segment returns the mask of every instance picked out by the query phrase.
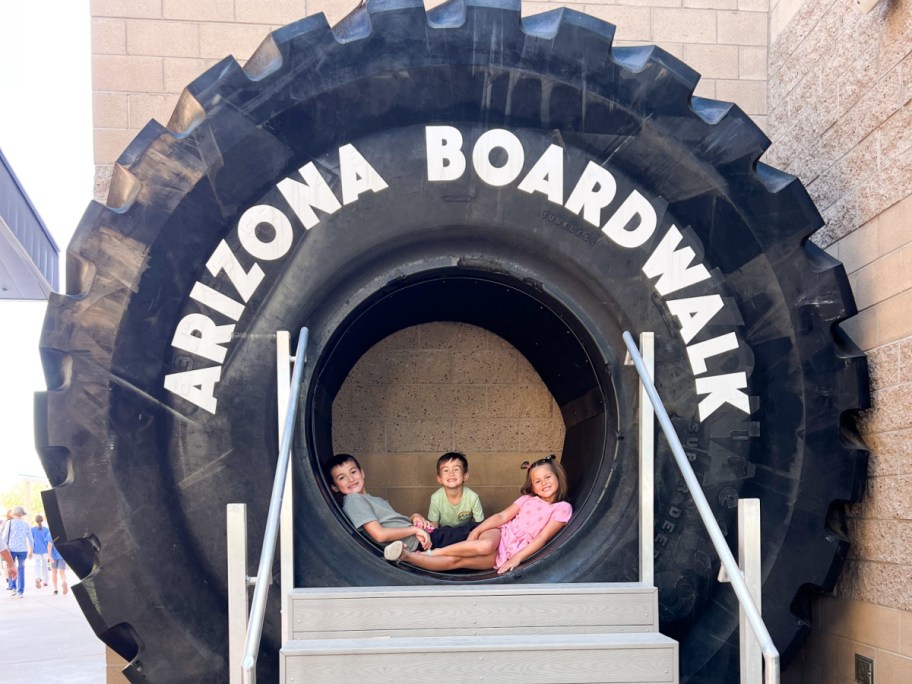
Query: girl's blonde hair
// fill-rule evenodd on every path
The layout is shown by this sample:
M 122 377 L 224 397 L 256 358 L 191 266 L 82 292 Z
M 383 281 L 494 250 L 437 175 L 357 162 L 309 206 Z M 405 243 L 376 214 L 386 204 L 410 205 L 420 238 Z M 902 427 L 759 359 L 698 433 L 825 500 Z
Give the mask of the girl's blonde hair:
M 566 500 L 568 489 L 566 473 L 554 454 L 539 460 L 532 463 L 524 462 L 521 467 L 526 470 L 526 480 L 521 489 L 521 494 L 527 495 L 534 494 L 532 487 L 531 473 L 534 468 L 542 466 L 548 466 L 554 474 L 558 482 L 558 488 L 554 502 L 558 502 Z

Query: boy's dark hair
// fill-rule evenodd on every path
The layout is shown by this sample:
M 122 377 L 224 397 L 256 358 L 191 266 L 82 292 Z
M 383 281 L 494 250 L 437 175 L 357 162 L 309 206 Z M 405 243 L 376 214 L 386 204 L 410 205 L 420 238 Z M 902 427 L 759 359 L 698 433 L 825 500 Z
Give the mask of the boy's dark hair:
M 352 455 L 344 453 L 340 453 L 335 455 L 323 465 L 323 470 L 326 481 L 333 482 L 332 469 L 352 461 L 358 469 L 362 469 L 357 459 Z
M 560 462 L 556 460 L 556 456 L 552 454 L 545 458 L 539 460 L 532 463 L 524 462 L 521 467 L 526 470 L 526 481 L 521 488 L 521 494 L 526 495 L 530 495 L 534 494 L 532 487 L 531 474 L 534 468 L 542 466 L 546 466 L 550 468 L 557 478 L 558 484 L 558 490 L 555 497 L 555 503 L 566 500 L 568 492 L 568 486 L 566 474 Z
M 439 475 L 442 466 L 446 463 L 452 460 L 456 460 L 460 462 L 465 473 L 468 473 L 468 463 L 465 455 L 459 452 L 447 452 L 437 459 L 436 470 Z

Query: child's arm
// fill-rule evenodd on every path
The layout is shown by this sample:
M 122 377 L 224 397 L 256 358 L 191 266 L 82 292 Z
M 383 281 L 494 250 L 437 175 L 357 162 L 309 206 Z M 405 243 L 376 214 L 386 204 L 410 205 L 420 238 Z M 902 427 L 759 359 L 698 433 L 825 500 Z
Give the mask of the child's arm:
M 483 510 L 480 499 L 476 494 L 474 498 L 474 504 L 472 508 L 472 512 L 473 518 L 475 522 L 479 523 L 484 520 L 484 515 Z
M 483 532 L 500 527 L 510 521 L 519 513 L 520 509 L 519 504 L 513 503 L 506 509 L 487 518 L 471 531 L 466 539 L 469 541 L 477 540 Z
M 543 529 L 527 546 L 520 550 L 505 562 L 501 567 L 497 569 L 497 574 L 502 574 L 512 570 L 519 566 L 524 560 L 542 548 L 566 523 L 552 518 Z
M 432 531 L 436 528 L 436 524 L 422 516 L 418 513 L 413 513 L 410 517 L 412 524 L 417 527 L 421 528 L 428 531 Z
M 416 526 L 401 528 L 383 527 L 377 520 L 366 522 L 363 526 L 364 531 L 375 541 L 382 543 L 388 543 L 404 539 L 415 534 L 421 544 L 422 548 L 428 548 L 430 544 L 430 538 L 426 530 Z

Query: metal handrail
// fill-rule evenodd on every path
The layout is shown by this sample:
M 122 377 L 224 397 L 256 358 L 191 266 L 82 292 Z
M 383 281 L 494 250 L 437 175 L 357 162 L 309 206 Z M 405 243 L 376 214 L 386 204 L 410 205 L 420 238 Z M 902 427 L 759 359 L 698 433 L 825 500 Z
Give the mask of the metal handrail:
M 282 501 L 289 461 L 300 390 L 309 330 L 305 327 L 300 330 L 291 385 L 291 390 L 267 518 L 258 570 L 256 575 L 242 663 L 244 684 L 256 684 L 256 661 L 261 638 L 270 578 L 275 551 Z
M 623 338 L 664 433 L 668 441 L 679 469 L 688 487 L 702 519 L 747 619 L 764 655 L 765 667 L 764 679 L 767 684 L 780 684 L 780 657 L 744 579 L 709 505 L 704 493 L 688 460 L 662 401 L 659 396 L 631 334 L 625 330 Z

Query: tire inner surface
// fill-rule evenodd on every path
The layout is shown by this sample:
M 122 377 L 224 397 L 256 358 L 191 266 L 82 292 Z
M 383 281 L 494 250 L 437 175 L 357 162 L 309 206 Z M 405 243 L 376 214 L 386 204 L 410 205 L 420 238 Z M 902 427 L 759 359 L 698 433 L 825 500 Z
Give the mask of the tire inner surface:
M 595 345 L 588 331 L 583 328 L 560 302 L 529 284 L 508 276 L 457 268 L 437 270 L 406 279 L 388 290 L 378 292 L 344 320 L 325 354 L 316 362 L 314 389 L 309 395 L 305 414 L 315 417 L 309 421 L 309 439 L 317 463 L 325 463 L 332 455 L 332 424 L 314 398 L 321 396 L 335 397 L 352 368 L 361 356 L 380 340 L 406 327 L 439 321 L 458 322 L 480 327 L 508 341 L 529 360 L 561 408 L 566 428 L 562 460 L 570 486 L 569 497 L 576 515 L 605 488 L 617 456 L 618 420 L 614 405 L 614 389 L 610 374 L 596 372 L 601 363 L 593 360 Z M 408 566 L 407 572 L 457 580 L 481 579 L 493 576 L 490 571 L 431 572 Z M 563 545 L 572 542 L 572 533 L 559 534 L 538 556 L 558 552 Z M 588 411 L 596 414 L 581 422 L 577 419 L 580 408 L 576 399 L 585 394 Z M 357 539 L 373 554 L 377 546 L 362 535 Z M 338 506 L 333 507 L 342 526 L 350 525 Z M 325 480 L 321 480 L 328 499 L 334 499 Z

